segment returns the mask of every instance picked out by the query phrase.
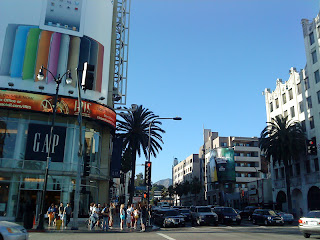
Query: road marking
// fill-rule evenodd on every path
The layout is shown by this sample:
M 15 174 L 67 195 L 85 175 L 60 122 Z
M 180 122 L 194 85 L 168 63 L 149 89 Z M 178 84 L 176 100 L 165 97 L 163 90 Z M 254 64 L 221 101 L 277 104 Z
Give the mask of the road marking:
M 177 240 L 166 235 L 161 233 L 156 233 L 159 235 L 169 240 Z

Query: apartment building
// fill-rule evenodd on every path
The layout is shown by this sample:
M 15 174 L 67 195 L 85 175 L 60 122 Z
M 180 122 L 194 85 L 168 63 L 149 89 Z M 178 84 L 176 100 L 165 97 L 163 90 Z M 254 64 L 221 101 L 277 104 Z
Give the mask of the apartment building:
M 258 137 L 237 137 L 233 136 L 225 137 L 220 137 L 218 132 L 213 132 L 209 129 L 204 129 L 204 146 L 202 149 L 201 160 L 202 158 L 201 171 L 202 180 L 204 187 L 204 200 L 209 204 L 231 205 L 238 208 L 243 205 L 247 204 L 247 199 L 243 199 L 241 195 L 244 191 L 248 191 L 247 185 L 249 182 L 256 181 L 262 177 L 260 172 L 261 168 L 260 149 L 258 146 Z M 222 183 L 212 181 L 210 174 L 210 151 L 219 148 L 232 148 L 234 152 L 236 182 L 223 183 L 224 187 L 220 187 Z
M 311 21 L 304 19 L 302 21 L 303 35 L 307 62 L 306 67 L 299 72 L 294 68 L 289 69 L 289 79 L 284 82 L 277 78 L 275 90 L 271 92 L 269 88 L 264 90 L 267 116 L 267 122 L 278 115 L 288 116 L 289 120 L 295 120 L 301 122 L 302 127 L 305 132 L 308 139 L 315 139 L 318 143 L 320 140 L 320 81 L 320 61 L 319 49 L 320 27 L 319 15 Z M 320 192 L 319 151 L 317 156 L 305 156 L 300 159 L 300 162 L 292 163 L 289 168 L 289 173 L 291 177 L 291 184 L 290 189 L 292 198 L 293 212 L 300 215 L 300 207 L 305 214 L 308 210 L 316 209 L 320 209 Z M 273 200 L 277 205 L 277 207 L 287 211 L 287 202 L 285 176 L 285 170 L 283 165 L 275 165 L 271 164 L 271 170 L 273 193 Z
M 200 180 L 200 168 L 199 155 L 197 154 L 191 154 L 191 155 L 179 163 L 177 159 L 174 159 L 174 163 L 172 172 L 173 176 L 173 186 L 180 183 L 185 183 L 183 182 L 187 181 L 191 182 L 194 177 L 198 177 Z M 187 196 L 181 199 L 176 194 L 173 201 L 179 205 L 191 205 L 193 201 Z

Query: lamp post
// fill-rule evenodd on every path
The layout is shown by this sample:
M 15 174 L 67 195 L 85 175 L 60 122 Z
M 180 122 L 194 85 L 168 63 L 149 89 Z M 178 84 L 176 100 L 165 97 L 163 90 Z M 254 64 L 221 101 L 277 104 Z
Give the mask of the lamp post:
M 180 117 L 169 118 L 165 118 L 157 117 L 158 118 L 154 118 L 149 124 L 149 128 L 148 145 L 148 160 L 150 163 L 151 159 L 151 125 L 157 120 L 164 120 L 168 119 L 173 120 L 182 120 L 182 118 Z M 147 196 L 148 208 L 149 211 L 150 197 L 150 187 L 151 186 L 147 185 L 147 194 L 148 192 Z M 148 226 L 150 222 L 150 221 L 148 218 Z M 150 170 L 151 172 L 151 169 Z
M 51 126 L 48 145 L 48 150 L 46 162 L 46 166 L 44 180 L 43 190 L 41 200 L 40 210 L 39 221 L 37 229 L 44 229 L 44 205 L 45 197 L 47 189 L 47 184 L 49 167 L 51 162 L 51 154 L 52 144 L 53 132 L 55 123 L 55 119 L 57 106 L 59 87 L 61 83 L 64 76 L 67 75 L 66 80 L 67 85 L 72 83 L 71 73 L 68 69 L 60 78 L 60 74 L 57 79 L 52 72 L 43 66 L 42 65 L 37 76 L 38 80 L 40 81 L 44 80 L 44 75 L 43 71 L 45 70 L 51 74 L 54 79 L 56 83 L 56 93 L 54 98 L 53 107 L 53 113 Z

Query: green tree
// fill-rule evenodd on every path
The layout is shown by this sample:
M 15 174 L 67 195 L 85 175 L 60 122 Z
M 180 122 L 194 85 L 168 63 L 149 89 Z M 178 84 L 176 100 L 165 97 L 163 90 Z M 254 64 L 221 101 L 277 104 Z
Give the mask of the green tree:
M 168 194 L 168 189 L 167 188 L 163 188 L 161 194 L 162 199 L 164 199 L 168 196 L 169 192 Z
M 174 188 L 171 184 L 168 188 L 168 194 L 170 198 L 172 198 L 174 194 Z
M 183 185 L 182 183 L 177 183 L 176 185 L 175 183 L 174 190 L 175 194 L 179 196 L 180 202 L 181 204 L 181 199 L 184 192 Z M 177 205 L 177 197 L 176 199 L 176 207 Z
M 201 186 L 202 187 L 198 177 L 193 177 L 191 183 L 191 193 L 194 194 L 194 198 L 195 202 L 194 205 L 197 205 L 197 194 L 199 194 L 201 190 Z
M 130 202 L 132 202 L 133 195 L 134 191 L 134 185 L 135 169 L 137 153 L 140 158 L 142 151 L 147 159 L 148 155 L 149 124 L 152 123 L 150 132 L 151 138 L 150 150 L 151 154 L 155 157 L 159 150 L 162 150 L 160 143 L 163 143 L 162 137 L 160 133 L 166 132 L 158 126 L 161 125 L 161 122 L 156 120 L 158 116 L 148 109 L 144 108 L 140 104 L 136 111 L 131 112 L 127 115 L 120 115 L 124 120 L 118 120 L 117 125 L 118 134 L 123 138 L 124 142 L 124 147 L 125 151 L 130 151 L 131 155 L 131 167 L 132 173 L 130 191 Z
M 289 166 L 292 161 L 298 161 L 302 155 L 305 151 L 306 138 L 300 123 L 296 121 L 288 121 L 288 117 L 277 116 L 277 117 L 268 122 L 266 127 L 262 130 L 259 143 L 260 149 L 265 153 L 266 159 L 270 162 L 272 158 L 273 164 L 279 164 L 283 163 L 285 171 L 285 177 L 286 187 L 288 206 L 288 211 L 292 214 L 292 205 L 290 187 L 290 177 Z

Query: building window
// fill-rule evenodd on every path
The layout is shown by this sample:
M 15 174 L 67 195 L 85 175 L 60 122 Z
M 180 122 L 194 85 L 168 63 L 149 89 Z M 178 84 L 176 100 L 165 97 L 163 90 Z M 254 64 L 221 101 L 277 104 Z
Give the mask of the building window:
M 310 128 L 313 129 L 314 127 L 314 119 L 312 115 L 311 117 L 309 117 Z
M 284 168 L 282 168 L 284 167 L 280 168 L 281 174 L 281 178 L 284 178 L 285 177 Z
M 310 88 L 309 80 L 308 77 L 304 79 L 305 89 L 306 90 Z
M 289 89 L 288 93 L 289 91 L 289 100 L 292 100 L 293 98 L 293 93 L 292 89 Z
M 317 54 L 315 49 L 311 54 L 312 54 L 312 61 L 314 65 L 317 61 Z
M 300 163 L 298 163 L 295 165 L 296 175 L 299 176 L 300 174 Z
M 306 163 L 305 164 L 306 172 L 309 173 L 311 172 L 310 167 L 310 161 L 308 160 L 304 162 Z
M 279 108 L 279 99 L 278 98 L 274 101 L 276 101 L 276 108 Z
M 299 105 L 300 113 L 303 113 L 304 109 L 303 101 L 302 101 L 298 103 L 300 104 Z
M 298 95 L 299 94 L 303 93 L 302 92 L 301 85 L 301 83 L 298 83 L 297 86 Z
M 278 170 L 279 169 L 274 169 L 275 175 L 275 179 L 279 179 Z
M 283 94 L 282 95 L 283 104 L 287 103 L 286 102 L 286 94 L 285 93 Z
M 273 104 L 274 103 L 270 102 L 270 112 L 273 112 Z
M 319 70 L 318 70 L 314 72 L 315 82 L 316 83 L 318 83 L 320 81 L 320 77 Z
M 304 119 L 302 122 L 301 120 L 301 127 L 304 133 L 305 131 L 306 133 L 306 124 Z
M 314 33 L 312 31 L 309 35 L 310 45 L 313 45 L 315 41 L 314 37 Z
M 307 108 L 310 109 L 312 108 L 312 100 L 310 95 L 307 99 Z
M 292 119 L 294 116 L 295 118 L 295 113 L 294 106 L 292 106 L 291 108 L 290 106 L 290 111 Z
M 293 175 L 293 168 L 291 164 L 289 167 L 288 165 L 289 175 L 291 178 Z
M 317 94 L 318 100 L 319 105 L 320 103 L 320 91 L 318 91 Z
M 315 171 L 319 171 L 319 163 L 318 158 L 315 158 L 314 161 L 314 165 Z
M 286 109 L 284 112 L 284 117 L 287 117 L 288 115 L 288 111 Z

